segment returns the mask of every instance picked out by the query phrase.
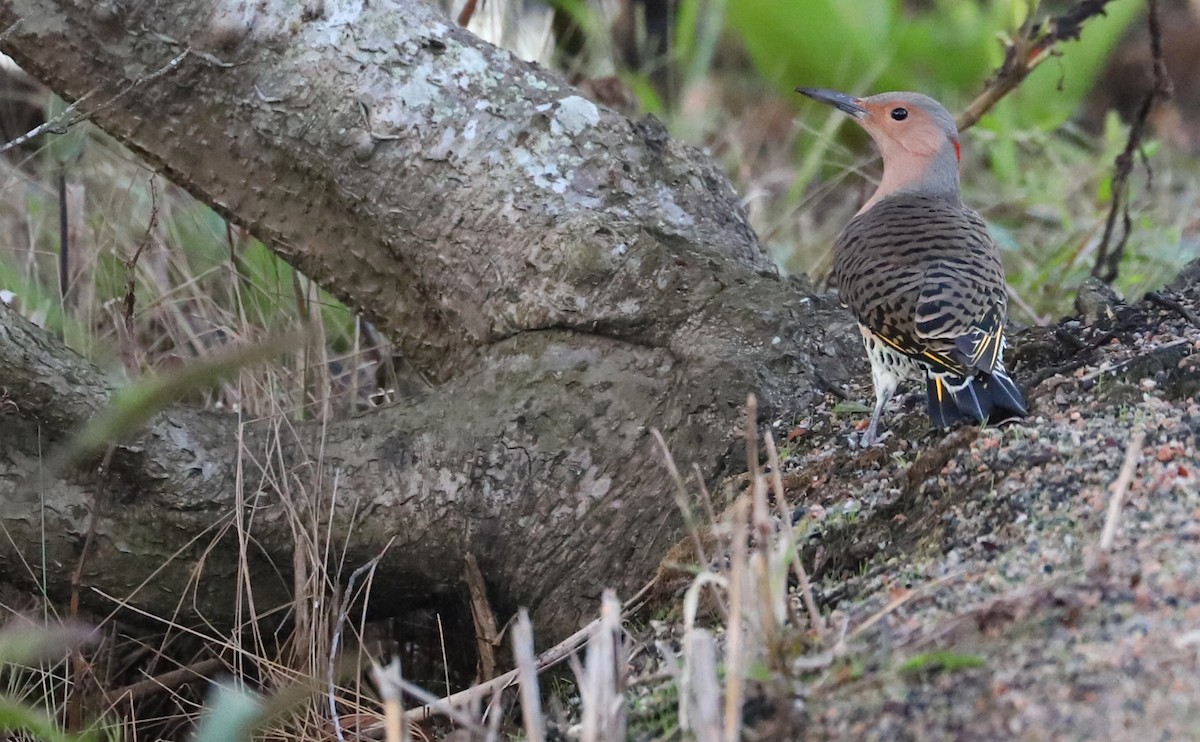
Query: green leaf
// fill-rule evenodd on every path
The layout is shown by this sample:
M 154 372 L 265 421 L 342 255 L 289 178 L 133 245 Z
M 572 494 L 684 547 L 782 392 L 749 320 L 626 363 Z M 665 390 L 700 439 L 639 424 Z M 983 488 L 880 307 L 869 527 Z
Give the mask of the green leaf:
M 833 408 L 833 413 L 838 415 L 847 414 L 855 414 L 871 412 L 872 408 L 860 402 L 849 400 L 837 402 Z
M 902 673 L 920 673 L 936 671 L 954 672 L 960 670 L 982 667 L 986 664 L 983 658 L 977 655 L 952 652 L 948 651 L 935 651 L 917 655 L 904 662 L 899 668 Z

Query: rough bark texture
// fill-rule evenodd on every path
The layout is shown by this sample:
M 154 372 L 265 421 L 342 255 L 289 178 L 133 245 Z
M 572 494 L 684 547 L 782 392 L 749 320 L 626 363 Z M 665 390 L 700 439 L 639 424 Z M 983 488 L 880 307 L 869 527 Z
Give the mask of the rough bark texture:
M 0 562 L 13 574 L 38 561 L 15 545 L 47 542 L 49 590 L 61 596 L 87 531 L 90 499 L 101 502 L 85 583 L 156 613 L 230 620 L 236 561 L 235 521 L 253 521 L 260 606 L 286 599 L 294 546 L 287 513 L 333 501 L 335 544 L 348 543 L 351 567 L 397 537 L 375 580 L 378 598 L 412 599 L 458 581 L 464 553 L 475 553 L 500 606 L 530 605 L 549 639 L 572 629 L 607 584 L 627 592 L 641 583 L 677 535 L 678 517 L 662 464 L 647 433 L 660 428 L 685 467 L 694 461 L 711 481 L 733 460 L 738 411 L 748 392 L 758 394 L 763 410 L 804 408 L 820 382 L 845 379 L 842 357 L 858 357 L 858 342 L 841 310 L 808 295 L 803 282 L 783 280 L 761 252 L 729 184 L 706 157 L 670 141 L 658 125 L 633 123 L 585 100 L 552 76 L 464 33 L 418 1 L 350 0 L 322 3 L 155 0 L 139 3 L 15 0 L 0 3 L 0 25 L 18 24 L 2 45 L 24 68 L 70 99 L 86 95 L 95 121 L 387 330 L 418 369 L 438 384 L 418 398 L 329 426 L 242 425 L 233 417 L 179 409 L 160 415 L 142 436 L 117 450 L 106 482 L 87 470 L 30 489 L 39 453 L 104 403 L 113 382 L 1 309 L 0 374 L 20 408 L 0 435 L 0 503 L 11 538 L 0 544 Z M 229 534 L 222 548 L 206 548 L 221 528 Z M 180 598 L 192 578 L 199 599 Z M 189 577 L 202 553 L 204 570 Z
M 0 25 L 21 21 L 5 47 L 29 72 L 71 99 L 93 92 L 91 108 L 132 86 L 114 105 L 97 112 L 96 121 L 202 198 L 270 242 L 282 255 L 389 331 L 416 367 L 439 380 L 450 376 L 476 348 L 531 329 L 568 328 L 662 346 L 721 290 L 723 270 L 775 270 L 761 253 L 729 183 L 706 157 L 671 141 L 659 125 L 634 123 L 585 99 L 553 75 L 476 39 L 421 2 L 268 2 L 160 0 L 138 3 L 19 0 L 0 5 Z M 177 69 L 139 84 L 188 49 Z

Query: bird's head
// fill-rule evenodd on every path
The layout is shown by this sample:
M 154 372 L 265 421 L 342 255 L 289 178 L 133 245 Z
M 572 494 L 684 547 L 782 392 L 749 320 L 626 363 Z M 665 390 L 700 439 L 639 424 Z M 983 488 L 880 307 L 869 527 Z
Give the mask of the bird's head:
M 895 192 L 913 192 L 959 200 L 958 165 L 961 155 L 958 131 L 953 116 L 937 101 L 923 94 L 910 92 L 892 92 L 861 98 L 830 90 L 815 88 L 796 88 L 797 92 L 834 107 L 852 116 L 870 135 L 881 153 L 884 163 L 884 177 L 877 192 L 863 209 L 868 208 L 881 198 Z

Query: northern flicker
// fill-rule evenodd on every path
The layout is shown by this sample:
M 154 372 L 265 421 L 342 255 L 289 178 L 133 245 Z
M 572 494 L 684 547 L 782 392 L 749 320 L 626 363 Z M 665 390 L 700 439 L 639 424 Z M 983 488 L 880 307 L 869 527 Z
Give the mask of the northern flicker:
M 929 415 L 935 427 L 946 428 L 960 420 L 995 423 L 1027 414 L 1022 394 L 1005 369 L 1003 361 L 1007 290 L 999 252 L 981 217 L 961 202 L 959 183 L 960 144 L 955 120 L 940 103 L 920 93 L 896 92 L 860 98 L 825 89 L 797 88 L 798 92 L 848 113 L 868 132 L 883 156 L 884 171 L 880 186 L 844 229 L 834 246 L 833 276 L 842 300 L 857 318 L 871 365 L 876 401 L 869 425 L 859 444 L 865 447 L 875 442 L 881 411 L 903 380 L 925 378 Z

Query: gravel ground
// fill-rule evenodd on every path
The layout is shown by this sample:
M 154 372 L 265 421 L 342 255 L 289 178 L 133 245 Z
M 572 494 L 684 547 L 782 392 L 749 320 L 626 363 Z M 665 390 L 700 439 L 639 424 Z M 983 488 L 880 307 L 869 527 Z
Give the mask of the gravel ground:
M 860 385 L 831 392 L 821 404 L 774 422 L 774 437 L 781 442 L 783 484 L 798 523 L 808 525 L 803 550 L 817 603 L 840 638 L 820 643 L 806 627 L 791 630 L 791 672 L 757 670 L 743 706 L 744 738 L 754 740 L 1200 740 L 1200 261 L 1194 261 L 1169 288 L 1128 306 L 1098 284 L 1081 287 L 1077 319 L 1014 333 L 1008 360 L 1030 403 L 1029 418 L 1000 428 L 961 427 L 947 434 L 933 431 L 925 418 L 923 393 L 892 402 L 882 424 L 892 433 L 879 445 L 863 451 L 856 443 L 870 413 L 861 402 L 873 400 L 864 358 Z M 687 540 L 668 556 L 653 611 L 661 619 L 635 625 L 628 702 L 631 739 L 679 739 L 677 672 L 682 632 L 678 599 L 694 573 L 666 566 L 687 561 L 693 544 Z M 578 726 L 565 721 L 557 727 L 563 739 L 578 738 Z M 723 640 L 721 619 L 710 611 L 705 624 Z M 796 595 L 794 616 L 805 612 Z
M 844 655 L 827 667 L 782 684 L 793 696 L 794 722 L 808 739 L 1200 739 L 1200 261 L 1170 288 L 1130 307 L 1090 285 L 1081 295 L 1078 320 L 1016 334 L 1009 362 L 1030 398 L 1031 417 L 1000 429 L 961 428 L 948 435 L 934 433 L 923 419 L 922 402 L 893 404 L 884 417 L 893 434 L 881 445 L 863 452 L 852 447 L 866 415 L 835 399 L 777 428 L 797 452 L 785 464 L 789 500 L 810 519 L 814 590 L 823 608 L 852 630 L 873 619 L 875 623 L 846 641 Z M 1129 477 L 1122 508 L 1108 513 L 1122 467 Z M 851 399 L 870 400 L 869 386 L 847 390 Z

